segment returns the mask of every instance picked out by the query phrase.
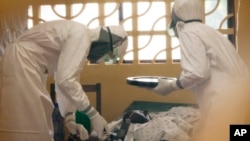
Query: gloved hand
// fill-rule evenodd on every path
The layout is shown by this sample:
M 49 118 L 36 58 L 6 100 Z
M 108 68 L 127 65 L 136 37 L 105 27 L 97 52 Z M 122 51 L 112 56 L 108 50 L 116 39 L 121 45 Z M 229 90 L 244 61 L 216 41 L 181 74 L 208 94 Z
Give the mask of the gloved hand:
M 177 85 L 177 79 L 171 79 L 171 80 L 159 78 L 158 80 L 158 84 L 155 88 L 151 89 L 158 94 L 165 96 L 176 90 L 182 89 L 178 86 Z
M 69 131 L 72 135 L 76 135 L 80 137 L 81 140 L 87 140 L 89 137 L 88 131 L 85 129 L 83 125 L 79 124 L 78 125 L 75 121 L 75 114 L 71 112 L 70 111 L 67 115 L 66 113 L 65 120 L 66 126 Z
M 86 112 L 84 113 L 89 116 L 90 120 L 91 120 L 92 130 L 93 131 L 97 132 L 98 136 L 99 139 L 103 140 L 107 137 L 106 135 L 110 134 L 110 130 L 106 120 L 91 106 L 89 106 L 82 112 Z M 105 135 L 104 133 L 105 131 Z
M 109 126 L 108 126 L 107 122 L 102 116 L 98 114 L 97 116 L 92 119 L 91 118 L 91 122 L 93 130 L 94 131 L 96 131 L 100 140 L 101 138 L 102 140 L 106 138 L 107 137 L 106 135 L 110 134 Z M 104 133 L 105 130 L 105 135 Z

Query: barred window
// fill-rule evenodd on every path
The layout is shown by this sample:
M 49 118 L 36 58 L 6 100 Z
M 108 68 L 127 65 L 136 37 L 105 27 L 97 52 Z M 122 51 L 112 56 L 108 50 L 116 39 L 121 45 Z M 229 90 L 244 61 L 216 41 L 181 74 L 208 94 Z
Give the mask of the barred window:
M 30 4 L 28 12 L 29 18 L 29 28 L 36 24 L 53 20 L 66 19 L 80 22 L 86 25 L 90 28 L 93 28 L 98 26 L 119 25 L 117 24 L 123 25 L 128 34 L 128 39 L 129 43 L 127 51 L 122 63 L 137 64 L 148 63 L 152 64 L 157 63 L 171 63 L 180 61 L 180 51 L 179 42 L 176 37 L 170 37 L 168 34 L 168 26 L 171 21 L 171 7 L 173 6 L 174 0 L 139 0 L 135 1 L 131 0 L 125 0 L 121 1 L 113 0 L 105 0 L 101 1 L 89 0 L 76 0 L 66 1 L 59 0 L 50 2 L 51 1 Z M 234 43 L 235 41 L 235 30 L 234 7 L 234 0 L 204 0 L 204 11 L 205 15 L 204 20 L 205 24 L 217 29 L 227 37 Z

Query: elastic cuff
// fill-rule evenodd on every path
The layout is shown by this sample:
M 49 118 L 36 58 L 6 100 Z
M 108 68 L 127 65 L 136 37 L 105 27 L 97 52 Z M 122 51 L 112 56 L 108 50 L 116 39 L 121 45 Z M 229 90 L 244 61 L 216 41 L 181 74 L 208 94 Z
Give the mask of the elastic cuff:
M 181 83 L 180 80 L 180 78 L 178 76 L 176 83 L 176 84 L 180 89 L 184 89 L 184 88 Z
M 88 113 L 92 108 L 92 106 L 90 105 L 84 110 L 83 111 L 84 113 Z
M 94 106 L 93 108 L 90 104 L 83 112 L 91 119 L 93 119 L 96 115 L 100 114 L 94 109 Z
M 74 112 L 69 112 L 65 114 L 67 115 L 63 116 L 66 118 L 67 116 L 74 115 Z
M 66 125 L 70 122 L 72 121 L 75 122 L 75 114 L 72 112 L 70 112 L 66 114 L 65 117 L 65 121 Z
M 176 80 L 171 82 L 171 86 L 172 86 L 174 90 L 176 90 L 183 89 L 178 85 L 178 81 L 179 79 Z

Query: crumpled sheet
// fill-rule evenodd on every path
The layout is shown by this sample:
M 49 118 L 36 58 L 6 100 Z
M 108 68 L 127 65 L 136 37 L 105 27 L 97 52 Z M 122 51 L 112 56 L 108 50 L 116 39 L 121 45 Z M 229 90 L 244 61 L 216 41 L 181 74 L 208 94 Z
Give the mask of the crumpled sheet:
M 130 124 L 130 126 L 124 141 L 190 141 L 191 139 L 190 137 L 192 133 L 192 130 L 195 125 L 200 118 L 200 113 L 198 109 L 196 108 L 179 106 L 181 107 L 174 107 L 169 110 L 164 112 L 154 113 L 149 113 L 152 118 L 152 120 L 146 123 L 142 124 Z M 110 123 L 109 124 L 111 131 L 114 131 L 120 129 L 120 127 L 122 119 L 117 120 Z

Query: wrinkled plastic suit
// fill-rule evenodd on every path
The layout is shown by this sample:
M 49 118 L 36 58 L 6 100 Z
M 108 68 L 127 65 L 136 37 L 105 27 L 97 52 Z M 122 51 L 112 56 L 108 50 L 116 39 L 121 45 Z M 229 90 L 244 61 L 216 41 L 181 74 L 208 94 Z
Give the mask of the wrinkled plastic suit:
M 27 31 L 11 44 L 7 48 L 3 57 L 1 69 L 2 69 L 2 73 L 1 77 L 2 83 L 0 99 L 0 136 L 1 140 L 8 141 L 53 141 L 53 130 L 52 117 L 53 105 L 46 87 L 47 77 L 53 74 L 55 78 L 57 98 L 61 114 L 63 117 L 68 111 L 69 107 L 76 107 L 72 109 L 74 110 L 84 111 L 90 104 L 88 98 L 84 92 L 80 83 L 79 84 L 80 75 L 89 52 L 92 41 L 98 40 L 100 28 L 94 29 L 89 29 L 85 26 L 76 22 L 64 20 L 60 21 L 54 21 L 38 25 Z M 116 33 L 123 37 L 127 35 L 123 32 L 121 33 Z M 114 28 L 110 27 L 112 33 Z M 119 31 L 124 31 L 123 29 Z
M 193 90 L 201 111 L 202 116 L 202 120 L 195 133 L 196 135 L 201 136 L 199 141 L 212 140 L 229 140 L 229 124 L 240 124 L 246 122 L 244 121 L 246 110 L 246 104 L 249 97 L 246 91 L 246 85 L 249 84 L 249 76 L 247 68 L 241 57 L 238 54 L 236 49 L 227 38 L 216 30 L 196 20 L 201 20 L 204 13 L 201 4 L 202 0 L 175 0 L 173 7 L 173 10 L 179 21 L 176 22 L 176 31 L 180 42 L 181 58 L 181 63 L 182 71 L 179 78 L 180 83 L 183 88 Z

